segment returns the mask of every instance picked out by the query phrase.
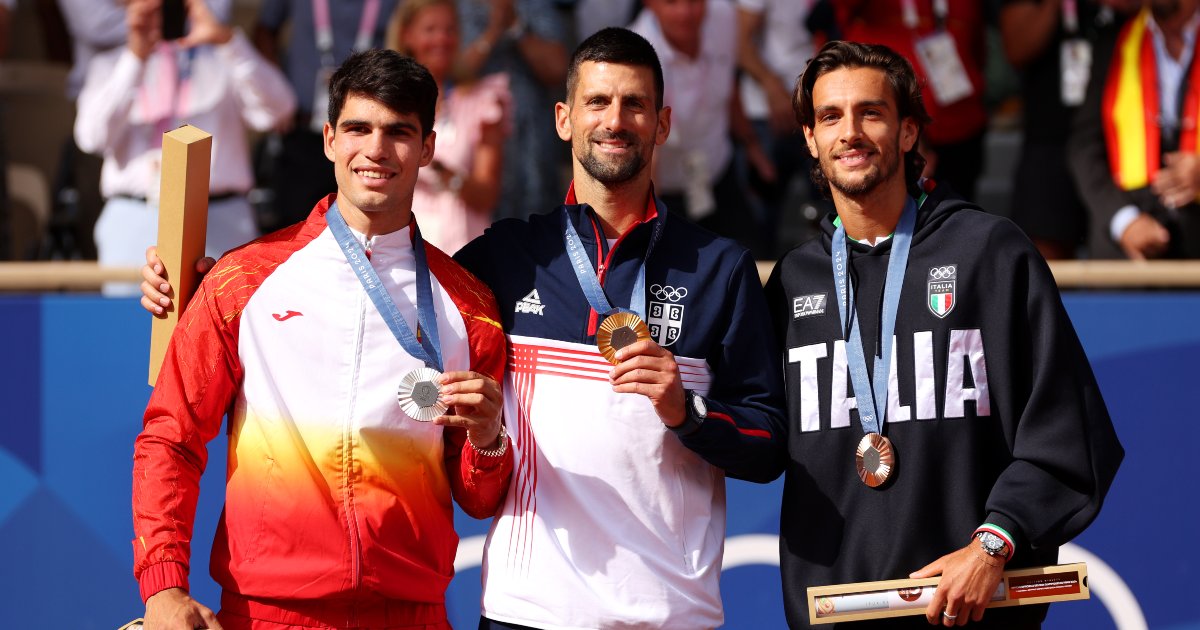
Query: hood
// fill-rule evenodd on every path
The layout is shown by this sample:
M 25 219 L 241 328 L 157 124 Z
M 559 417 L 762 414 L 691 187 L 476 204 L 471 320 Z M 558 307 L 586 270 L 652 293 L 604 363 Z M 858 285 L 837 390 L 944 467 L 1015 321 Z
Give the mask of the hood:
M 947 184 L 937 184 L 933 179 L 923 179 L 918 183 L 925 192 L 925 197 L 919 206 L 913 240 L 913 246 L 920 242 L 933 231 L 952 214 L 961 210 L 984 210 L 975 203 L 965 200 Z M 820 225 L 822 233 L 821 239 L 826 251 L 831 251 L 832 237 L 836 228 L 833 222 L 837 215 L 831 212 L 823 218 Z M 852 249 L 859 252 L 885 253 L 890 251 L 892 239 L 889 239 L 875 247 L 855 242 L 850 243 Z

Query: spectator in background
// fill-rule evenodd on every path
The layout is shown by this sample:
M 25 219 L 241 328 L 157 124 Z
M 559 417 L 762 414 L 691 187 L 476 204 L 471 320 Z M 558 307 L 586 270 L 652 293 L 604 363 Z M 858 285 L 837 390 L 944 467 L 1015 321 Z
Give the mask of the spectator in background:
M 1198 0 L 1144 0 L 1140 11 L 1100 32 L 1085 101 L 1076 116 L 1069 145 L 1070 168 L 1092 217 L 1092 252 L 1098 257 L 1126 256 L 1130 258 L 1200 258 L 1200 147 L 1197 126 L 1200 121 L 1200 65 L 1193 62 L 1199 25 Z
M 739 33 L 738 66 L 742 72 L 739 86 L 742 106 L 758 141 L 775 167 L 776 179 L 772 183 L 750 176 L 749 189 L 761 204 L 759 221 L 761 249 L 757 254 L 758 259 L 773 259 L 776 255 L 779 220 L 792 177 L 810 163 L 791 107 L 791 89 L 814 52 L 813 39 L 806 26 L 814 0 L 737 0 Z
M 267 151 L 271 177 L 271 209 L 262 227 L 268 232 L 302 220 L 315 203 L 337 187 L 333 170 L 323 153 L 321 129 L 326 119 L 328 77 L 352 52 L 383 46 L 388 18 L 395 10 L 396 0 L 263 0 L 253 35 L 255 45 L 261 54 L 282 68 L 296 96 L 297 104 L 296 114 L 282 125 L 278 144 Z M 289 28 L 288 46 L 284 50 L 281 40 L 285 25 Z
M 540 209 L 555 206 L 561 202 L 561 190 L 566 178 L 567 155 L 552 126 L 545 123 L 556 101 L 561 97 L 568 61 L 569 27 L 551 0 L 457 0 L 462 41 L 467 43 L 461 54 L 463 70 L 469 77 L 502 72 L 509 77 L 514 106 L 513 131 L 505 143 L 504 154 L 521 158 L 507 160 L 503 169 L 501 199 L 494 213 L 496 218 L 516 217 L 523 218 Z
M 81 149 L 104 156 L 100 187 L 107 201 L 94 230 L 100 264 L 112 266 L 140 266 L 144 249 L 156 241 L 162 134 L 186 122 L 214 134 L 206 254 L 215 257 L 258 236 L 253 215 L 245 194 L 253 184 L 246 141 L 247 128 L 263 131 L 274 127 L 294 114 L 295 99 L 282 74 L 257 54 L 242 33 L 225 25 L 202 0 L 188 0 L 187 9 L 189 29 L 183 38 L 172 42 L 161 40 L 160 0 L 130 0 L 127 7 L 128 45 L 96 56 L 92 61 L 79 100 L 75 129 L 76 140 Z M 103 291 L 111 295 L 136 295 L 138 285 L 110 283 Z
M 912 63 L 925 90 L 925 103 L 933 122 L 925 128 L 920 153 L 928 159 L 925 175 L 933 177 L 941 184 L 948 184 L 964 198 L 973 201 L 984 161 L 984 138 L 988 122 L 988 114 L 984 104 L 985 28 L 984 3 L 977 0 L 832 0 L 837 21 L 847 41 L 883 44 L 898 52 Z
M 771 163 L 749 127 L 735 89 L 738 49 L 737 16 L 734 6 L 722 0 L 646 0 L 646 7 L 629 28 L 652 43 L 662 63 L 665 82 L 664 104 L 672 109 L 674 132 L 654 156 L 654 189 L 670 210 L 679 212 L 713 232 L 737 240 L 752 250 L 759 244 L 755 223 L 734 168 L 732 132 L 745 146 L 749 163 L 762 179 L 774 182 L 775 174 Z
M 1011 217 L 1033 241 L 1046 260 L 1075 258 L 1078 248 L 1085 244 L 1088 231 L 1087 211 L 1067 167 L 1067 145 L 1072 117 L 1084 100 L 1091 68 L 1092 47 L 1100 27 L 1114 19 L 1111 7 L 1101 5 L 1114 4 L 1119 0 L 1004 0 L 998 21 L 1006 58 L 1020 74 L 1023 107 L 1022 146 L 1012 185 Z M 1021 191 L 1037 191 L 1037 194 L 1021 194 Z
M 423 237 L 446 252 L 452 254 L 487 228 L 500 193 L 504 140 L 511 127 L 511 97 L 506 74 L 496 73 L 475 80 L 454 74 L 459 47 L 459 27 L 454 0 L 405 0 L 396 11 L 390 31 L 397 39 L 395 48 L 414 59 L 430 71 L 439 88 L 439 100 L 435 125 L 437 151 L 430 167 L 420 170 L 414 194 L 414 210 L 421 222 Z

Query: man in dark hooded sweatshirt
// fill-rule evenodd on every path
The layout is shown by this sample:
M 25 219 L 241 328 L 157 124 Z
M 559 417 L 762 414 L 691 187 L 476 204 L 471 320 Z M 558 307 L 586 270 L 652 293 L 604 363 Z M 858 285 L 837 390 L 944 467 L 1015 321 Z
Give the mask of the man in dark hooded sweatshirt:
M 823 235 L 789 252 L 778 264 L 766 289 L 784 354 L 789 420 L 789 449 L 781 528 L 781 562 L 788 622 L 793 627 L 809 627 L 805 593 L 807 586 L 941 575 L 941 583 L 924 615 L 874 622 L 883 628 L 954 626 L 1037 629 L 1046 615 L 1046 605 L 984 610 L 1005 569 L 1057 563 L 1058 547 L 1078 534 L 1095 518 L 1123 455 L 1098 387 L 1045 262 L 1018 228 L 919 176 L 924 161 L 914 149 L 927 117 L 910 63 L 886 47 L 832 41 L 810 62 L 797 87 L 793 105 L 810 151 L 817 160 L 813 179 L 832 196 L 837 212 L 825 220 Z

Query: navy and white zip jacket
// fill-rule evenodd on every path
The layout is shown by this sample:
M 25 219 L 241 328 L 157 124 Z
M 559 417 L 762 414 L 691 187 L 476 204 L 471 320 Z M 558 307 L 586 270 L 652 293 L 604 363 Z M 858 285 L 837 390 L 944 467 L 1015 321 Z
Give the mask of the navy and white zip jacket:
M 671 214 L 646 264 L 647 322 L 656 341 L 675 355 L 685 386 L 706 396 L 709 418 L 696 432 L 682 439 L 667 430 L 644 395 L 614 393 L 607 377 L 612 368 L 594 345 L 598 319 L 581 289 L 564 244 L 563 208 L 525 220 L 502 220 L 456 254 L 457 260 L 493 288 L 510 345 L 505 391 L 505 419 L 517 462 L 508 496 L 490 531 L 484 561 L 483 615 L 495 620 L 542 628 L 595 628 L 633 624 L 667 628 L 714 628 L 723 622 L 718 584 L 725 526 L 724 475 L 767 482 L 759 471 L 779 471 L 784 465 L 781 367 L 753 258 L 745 249 Z M 572 190 L 565 206 L 612 305 L 626 309 L 661 206 L 649 202 L 645 218 L 609 246 L 592 208 L 575 204 Z

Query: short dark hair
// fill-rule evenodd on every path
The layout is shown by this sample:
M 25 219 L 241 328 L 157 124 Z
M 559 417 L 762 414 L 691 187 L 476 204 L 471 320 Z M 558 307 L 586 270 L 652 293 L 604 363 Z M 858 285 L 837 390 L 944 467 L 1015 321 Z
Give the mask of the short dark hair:
M 833 71 L 846 68 L 873 68 L 884 72 L 891 86 L 900 119 L 911 118 L 918 124 L 918 135 L 931 120 L 924 105 L 920 85 L 912 66 L 907 59 L 886 46 L 834 40 L 827 43 L 809 63 L 797 81 L 793 94 L 793 109 L 798 125 L 811 129 L 816 124 L 812 90 L 818 78 Z M 926 162 L 915 146 L 904 155 L 905 176 L 910 192 L 917 194 L 916 184 Z M 831 191 L 817 160 L 812 166 L 812 180 L 828 196 Z
M 664 79 L 661 64 L 654 48 L 646 39 L 630 30 L 618 27 L 608 27 L 597 32 L 580 43 L 572 55 L 567 76 L 567 104 L 573 103 L 574 92 L 578 82 L 579 67 L 585 62 L 610 63 L 650 68 L 654 76 L 656 94 L 655 99 L 656 109 L 661 109 L 663 105 Z
M 428 137 L 433 128 L 438 92 L 438 85 L 427 69 L 409 57 L 389 49 L 372 49 L 353 54 L 343 62 L 330 80 L 328 111 L 330 125 L 336 127 L 341 110 L 350 95 L 359 95 L 378 102 L 396 112 L 416 115 L 422 127 L 422 137 Z

